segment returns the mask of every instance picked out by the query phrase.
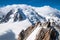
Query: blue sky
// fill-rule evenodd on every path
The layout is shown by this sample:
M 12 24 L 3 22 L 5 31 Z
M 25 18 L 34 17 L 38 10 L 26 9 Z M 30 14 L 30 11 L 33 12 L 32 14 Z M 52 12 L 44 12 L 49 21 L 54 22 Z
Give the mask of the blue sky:
M 54 8 L 56 8 L 60 10 L 60 0 L 0 0 L 0 6 L 3 6 L 15 4 L 26 4 L 39 7 L 46 5 L 48 5 Z

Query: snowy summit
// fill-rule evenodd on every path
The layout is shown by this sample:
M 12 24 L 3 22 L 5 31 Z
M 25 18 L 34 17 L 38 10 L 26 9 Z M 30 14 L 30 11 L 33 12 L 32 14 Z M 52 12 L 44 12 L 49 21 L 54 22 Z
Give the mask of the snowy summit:
M 44 23 L 50 20 L 52 23 L 53 21 L 56 22 L 56 24 L 60 24 L 60 10 L 53 8 L 49 6 L 43 6 L 43 7 L 34 7 L 29 5 L 25 5 L 25 4 L 18 4 L 18 5 L 15 4 L 14 5 L 8 5 L 3 7 L 0 7 L 0 40 L 17 40 L 19 34 L 22 30 L 26 30 L 28 27 L 32 25 L 35 25 L 35 23 L 39 22 Z M 35 37 L 33 37 L 33 36 L 36 36 L 37 32 L 39 31 L 40 27 L 37 26 L 37 28 L 31 33 L 31 35 L 28 37 L 27 40 L 34 40 L 35 39 Z M 29 39 L 32 36 L 32 38 L 34 38 L 34 39 Z M 35 33 L 35 34 L 34 33 Z M 34 34 L 34 35 L 33 34 Z M 33 35 L 33 36 L 32 36 Z

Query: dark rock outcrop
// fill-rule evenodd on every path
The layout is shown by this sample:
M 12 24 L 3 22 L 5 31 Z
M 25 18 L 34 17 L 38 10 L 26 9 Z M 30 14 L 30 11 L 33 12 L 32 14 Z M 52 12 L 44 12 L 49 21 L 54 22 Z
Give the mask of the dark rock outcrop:
M 47 28 L 43 28 L 39 31 L 38 35 L 37 35 L 35 40 L 58 40 L 58 38 L 59 34 L 53 26 L 50 26 L 50 21 L 47 26 Z
M 49 30 L 42 28 L 38 35 L 36 36 L 36 40 L 56 40 L 57 34 L 55 30 L 53 29 L 47 29 Z

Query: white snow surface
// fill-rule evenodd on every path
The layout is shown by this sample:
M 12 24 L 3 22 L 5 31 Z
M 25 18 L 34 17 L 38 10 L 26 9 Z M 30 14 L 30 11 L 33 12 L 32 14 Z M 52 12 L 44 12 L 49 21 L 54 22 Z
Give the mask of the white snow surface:
M 5 34 L 9 32 L 10 31 L 8 30 L 13 30 L 11 31 L 15 34 L 15 38 L 18 38 L 18 34 L 24 29 L 25 31 L 31 24 L 28 20 L 27 18 L 26 20 L 19 22 L 12 23 L 10 22 L 2 24 L 0 24 L 0 36 L 4 35 Z M 8 37 L 9 37 L 9 36 L 8 35 Z M 1 40 L 2 40 L 2 39 L 1 38 Z M 8 32 L 7 32 L 7 31 L 8 31 Z

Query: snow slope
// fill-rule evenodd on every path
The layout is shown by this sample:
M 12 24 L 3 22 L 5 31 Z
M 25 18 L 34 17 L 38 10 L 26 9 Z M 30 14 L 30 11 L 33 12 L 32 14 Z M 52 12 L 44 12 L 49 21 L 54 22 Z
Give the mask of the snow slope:
M 3 38 L 7 40 L 6 38 L 2 37 L 2 35 L 9 34 L 7 33 L 11 30 L 15 35 L 15 38 L 17 38 L 19 33 L 22 32 L 20 31 L 24 29 L 25 31 L 27 27 L 28 28 L 31 24 L 28 20 L 27 18 L 26 20 L 19 22 L 12 23 L 8 22 L 9 23 L 0 24 L 0 37 L 1 39 L 0 40 L 3 40 Z M 8 39 L 10 34 L 5 36 L 6 37 L 7 36 Z M 10 38 L 9 40 L 11 40 Z M 12 37 L 12 36 L 11 35 L 11 37 Z
M 36 12 L 38 12 L 39 15 L 43 16 L 47 19 L 54 19 L 56 22 L 59 18 L 60 20 L 60 10 L 59 10 L 55 8 L 53 8 L 49 6 L 43 6 L 45 7 L 40 7 L 34 8 Z

